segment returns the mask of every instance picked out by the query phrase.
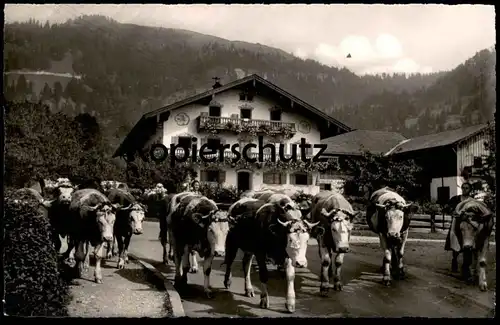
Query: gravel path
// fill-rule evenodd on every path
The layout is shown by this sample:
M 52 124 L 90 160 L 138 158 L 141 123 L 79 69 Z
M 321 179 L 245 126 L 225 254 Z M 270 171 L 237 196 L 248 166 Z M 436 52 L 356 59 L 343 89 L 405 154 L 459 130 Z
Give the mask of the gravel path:
M 138 264 L 132 261 L 127 264 L 125 269 L 119 271 L 116 267 L 116 259 L 104 262 L 102 268 L 103 280 L 103 284 L 96 284 L 93 280 L 94 267 L 91 259 L 91 266 L 86 274 L 84 274 L 83 279 L 74 280 L 75 284 L 71 286 L 71 290 L 73 297 L 72 301 L 68 309 L 70 317 L 148 317 L 157 318 L 169 316 L 168 306 L 166 293 L 163 288 L 155 286 L 152 282 L 151 275 Z

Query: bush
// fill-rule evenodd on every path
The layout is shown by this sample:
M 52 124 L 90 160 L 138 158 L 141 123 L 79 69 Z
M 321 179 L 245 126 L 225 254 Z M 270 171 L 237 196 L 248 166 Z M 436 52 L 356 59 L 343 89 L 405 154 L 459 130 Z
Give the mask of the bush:
M 220 184 L 212 185 L 214 184 L 210 184 L 204 183 L 206 184 L 200 184 L 200 192 L 205 196 L 213 200 L 217 203 L 223 203 L 230 204 L 236 202 L 239 198 L 240 194 L 236 187 L 232 186 L 224 186 Z
M 425 201 L 425 202 L 418 204 L 416 201 L 414 204 L 417 208 L 415 213 L 430 215 L 437 215 L 441 214 L 443 211 L 443 207 L 435 202 L 429 201 Z
M 46 215 L 34 198 L 28 195 L 21 195 L 7 192 L 5 200 L 5 213 L 4 222 L 5 236 L 4 247 L 5 311 L 8 315 L 29 316 L 68 316 L 67 306 L 70 300 L 68 284 L 61 277 L 58 267 L 58 257 L 51 238 L 51 228 Z M 22 200 L 23 204 L 14 202 L 15 199 Z
M 366 211 L 366 207 L 367 207 L 365 198 L 364 197 L 354 196 L 345 196 L 346 200 L 350 203 L 354 211 Z

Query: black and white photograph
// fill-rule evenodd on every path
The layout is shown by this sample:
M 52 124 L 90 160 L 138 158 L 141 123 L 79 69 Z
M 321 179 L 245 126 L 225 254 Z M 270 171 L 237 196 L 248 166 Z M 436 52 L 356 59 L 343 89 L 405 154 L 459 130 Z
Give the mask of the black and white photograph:
M 3 135 L 3 317 L 124 318 L 414 318 L 495 318 L 496 303 L 496 49 L 495 6 L 489 5 L 400 4 L 6 4 L 4 8 Z

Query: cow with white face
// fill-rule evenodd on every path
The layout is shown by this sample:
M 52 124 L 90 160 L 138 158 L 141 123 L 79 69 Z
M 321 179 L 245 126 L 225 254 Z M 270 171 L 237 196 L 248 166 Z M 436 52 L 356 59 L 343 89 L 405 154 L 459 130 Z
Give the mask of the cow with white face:
M 410 208 L 412 204 L 405 201 L 405 199 L 391 189 L 385 187 L 374 192 L 371 196 L 366 215 L 367 223 L 372 231 L 379 235 L 381 248 L 384 252 L 383 265 L 384 272 L 383 279 L 384 284 L 388 286 L 391 284 L 391 262 L 393 273 L 401 279 L 405 277 L 404 265 L 403 261 L 404 251 L 410 225 L 411 217 Z
M 227 215 L 227 212 L 219 210 L 215 202 L 201 195 L 190 193 L 179 200 L 179 204 L 175 204 L 175 210 L 170 217 L 170 226 L 174 244 L 174 257 L 176 268 L 175 283 L 178 289 L 182 289 L 187 283 L 187 274 L 190 268 L 189 257 L 191 252 L 195 251 L 204 259 L 203 266 L 205 279 L 204 286 L 204 291 L 209 298 L 212 292 L 210 285 L 210 281 L 211 267 L 214 257 L 224 257 L 226 237 L 229 230 L 229 225 L 230 219 Z
M 324 296 L 328 296 L 330 278 L 333 274 L 333 254 L 336 253 L 335 261 L 334 290 L 338 291 L 342 290 L 341 279 L 341 271 L 344 258 L 344 254 L 350 251 L 349 241 L 353 225 L 353 220 L 358 213 L 355 213 L 351 205 L 341 194 L 330 191 L 325 191 L 317 194 L 313 199 L 311 216 L 313 222 L 320 222 L 321 226 L 313 234 L 316 238 L 318 242 L 319 255 L 321 260 L 321 280 L 320 293 Z
M 285 266 L 287 286 L 286 309 L 290 312 L 295 312 L 295 295 L 294 286 L 295 268 L 307 268 L 306 250 L 310 232 L 318 223 L 310 223 L 302 218 L 301 212 L 286 198 L 269 203 L 261 200 L 244 197 L 229 208 L 230 216 L 233 220 L 226 242 L 226 257 L 224 262 L 226 266 L 226 272 L 224 282 L 225 287 L 229 288 L 231 284 L 231 267 L 239 248 L 244 252 L 243 265 L 245 276 L 245 295 L 253 298 L 254 293 L 250 278 L 250 272 L 253 256 L 255 255 L 259 268 L 259 277 L 262 286 L 260 308 L 269 308 L 269 297 L 267 288 L 268 276 L 268 271 L 266 263 L 266 256 L 271 257 L 277 263 Z
M 126 191 L 118 189 L 111 189 L 108 194 L 108 198 L 112 204 L 118 204 L 118 210 L 116 213 L 116 220 L 114 224 L 114 237 L 117 243 L 119 258 L 117 268 L 121 269 L 125 267 L 125 263 L 128 262 L 128 250 L 132 235 L 141 235 L 143 232 L 143 223 L 145 216 L 146 207 L 136 201 L 133 195 Z M 113 245 L 109 247 L 107 257 L 110 258 L 114 247 L 114 240 Z
M 69 207 L 71 220 L 71 228 L 69 235 L 75 242 L 77 248 L 75 254 L 78 277 L 81 277 L 84 270 L 88 267 L 87 263 L 90 252 L 89 243 L 94 247 L 94 253 L 96 261 L 94 276 L 97 283 L 102 283 L 101 261 L 104 256 L 104 248 L 105 244 L 111 245 L 114 237 L 114 225 L 116 218 L 116 211 L 120 205 L 111 203 L 105 195 L 94 189 L 83 189 L 74 192 L 72 200 Z
M 471 268 L 474 259 L 477 263 L 476 270 L 479 270 L 479 287 L 481 291 L 487 291 L 486 270 L 486 257 L 489 247 L 489 240 L 494 224 L 494 218 L 492 212 L 485 203 L 475 199 L 470 198 L 459 203 L 455 209 L 451 226 L 449 240 L 444 248 L 447 250 L 452 250 L 453 254 L 452 263 L 452 272 L 458 272 L 458 255 L 463 252 L 462 274 L 466 281 L 473 282 L 474 278 Z

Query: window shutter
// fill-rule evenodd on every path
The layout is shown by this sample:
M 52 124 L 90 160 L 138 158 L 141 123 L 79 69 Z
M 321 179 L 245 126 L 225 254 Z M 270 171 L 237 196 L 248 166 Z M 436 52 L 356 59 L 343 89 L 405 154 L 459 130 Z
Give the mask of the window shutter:
M 296 183 L 295 174 L 290 174 L 290 184 L 295 185 L 296 185 Z
M 226 171 L 220 170 L 219 173 L 219 184 L 224 184 L 226 180 Z
M 200 181 L 202 182 L 206 182 L 208 177 L 207 176 L 207 171 L 205 170 L 201 170 L 200 173 Z
M 313 181 L 313 176 L 310 172 L 308 175 L 307 173 L 307 185 L 312 185 Z
M 286 184 L 286 173 L 281 173 L 280 176 L 280 180 L 279 184 Z
M 175 144 L 174 145 L 178 144 L 178 138 L 180 137 L 176 136 L 172 136 L 174 137 L 171 137 L 171 144 Z

